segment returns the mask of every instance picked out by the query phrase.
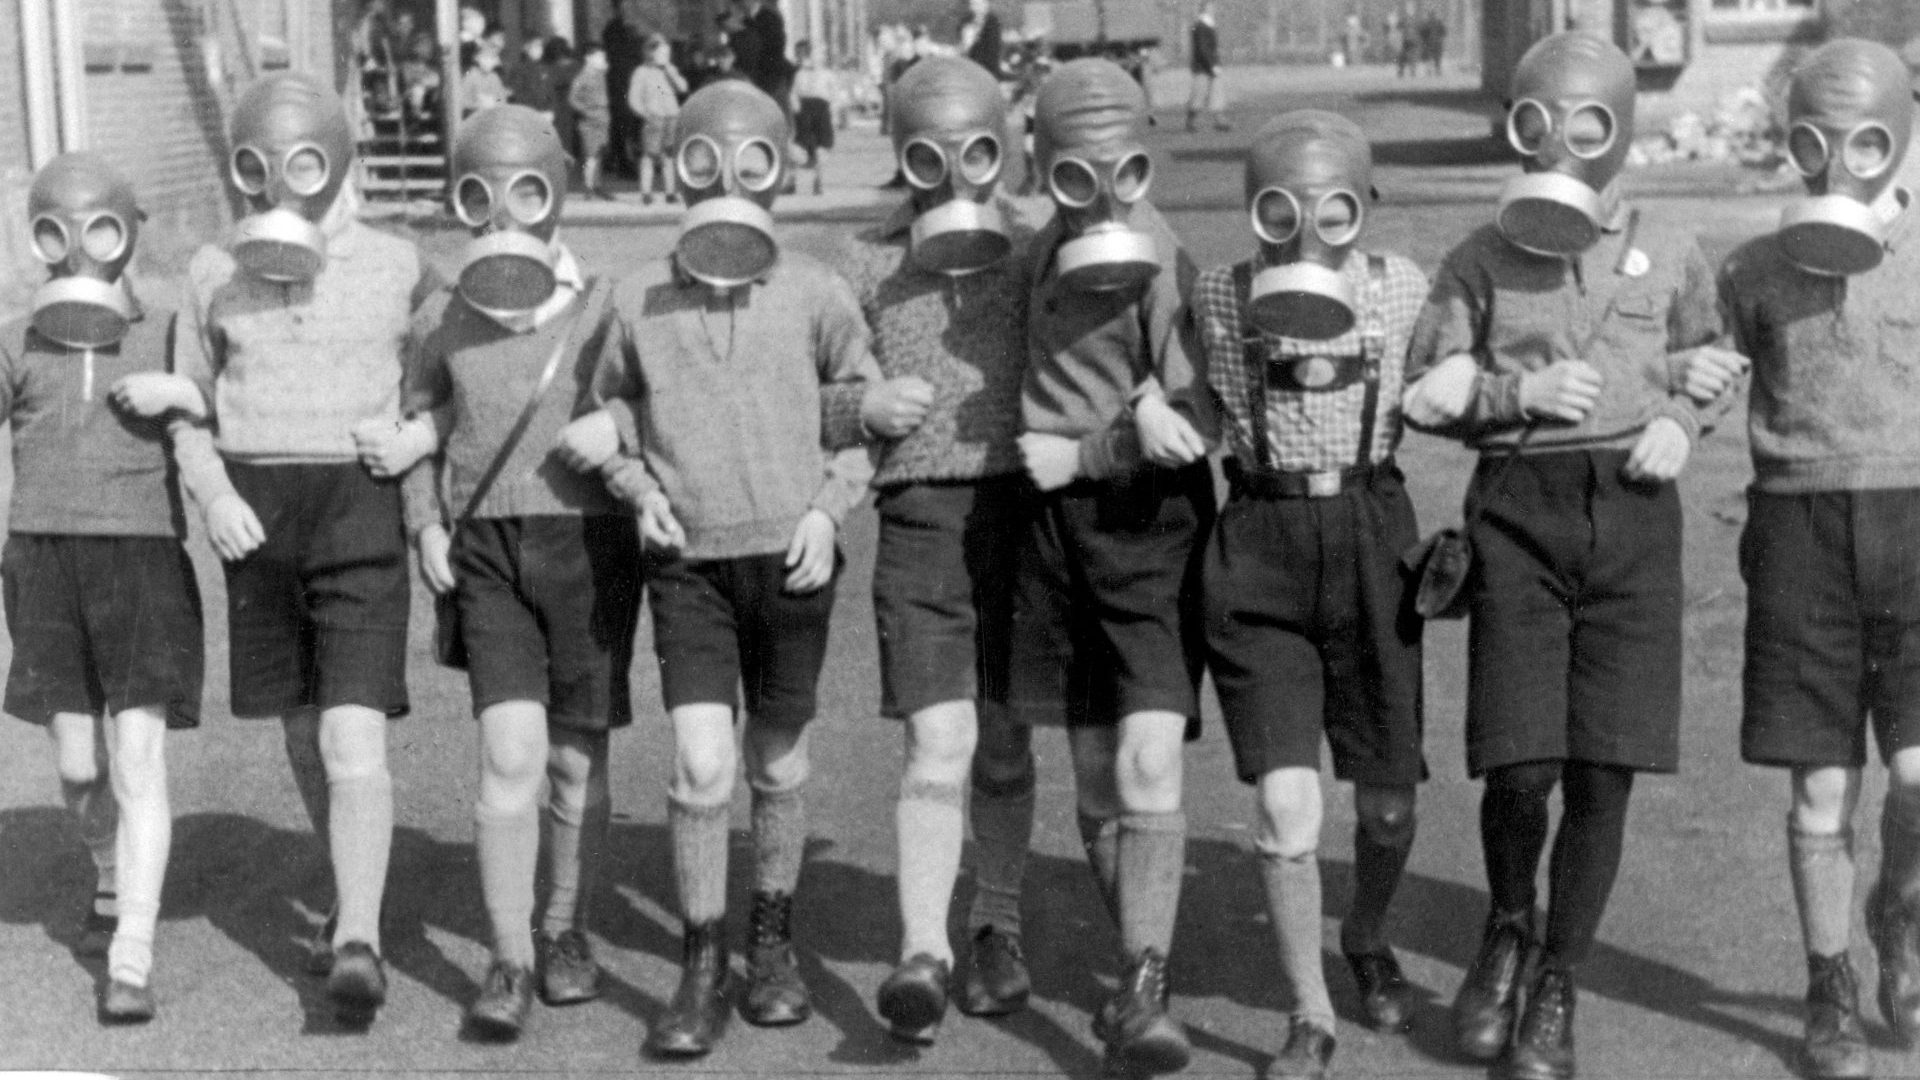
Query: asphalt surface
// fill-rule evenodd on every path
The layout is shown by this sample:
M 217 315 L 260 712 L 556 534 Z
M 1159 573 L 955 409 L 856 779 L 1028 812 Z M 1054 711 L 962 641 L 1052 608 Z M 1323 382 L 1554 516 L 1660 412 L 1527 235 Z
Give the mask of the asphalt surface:
M 642 1061 L 636 1046 L 672 988 L 679 950 L 665 822 L 666 742 L 645 626 L 635 673 L 641 720 L 615 738 L 615 846 L 597 898 L 592 931 L 611 978 L 602 1001 L 566 1010 L 537 1009 L 527 1036 L 511 1047 L 463 1042 L 458 1019 L 484 968 L 486 933 L 471 842 L 476 740 L 463 681 L 430 663 L 424 593 L 417 593 L 411 677 L 415 714 L 391 728 L 398 811 L 385 947 L 393 980 L 391 1004 L 365 1033 L 334 1025 L 300 946 L 322 911 L 327 870 L 287 779 L 277 726 L 236 721 L 227 714 L 224 606 L 217 565 L 197 537 L 193 545 L 210 613 L 206 725 L 169 739 L 176 832 L 156 955 L 161 1018 L 147 1028 L 102 1030 L 92 1017 L 102 966 L 70 954 L 92 873 L 60 801 L 45 737 L 24 723 L 0 722 L 0 1069 L 67 1069 L 142 1076 L 873 1076 L 1095 1076 L 1099 1060 L 1087 1020 L 1115 980 L 1114 935 L 1091 890 L 1079 851 L 1064 744 L 1055 731 L 1041 734 L 1040 812 L 1026 908 L 1036 996 L 1027 1013 L 992 1024 L 951 1014 L 937 1046 L 916 1052 L 891 1043 L 871 1003 L 899 948 L 892 882 L 892 803 L 900 754 L 894 726 L 879 720 L 869 580 L 874 524 L 865 512 L 854 517 L 816 734 L 811 846 L 796 923 L 818 1016 L 801 1028 L 767 1032 L 738 1024 L 710 1059 L 673 1067 Z M 1743 593 L 1733 561 L 1749 469 L 1739 422 L 1703 443 L 1683 484 L 1688 527 L 1687 690 L 1682 774 L 1638 784 L 1624 869 L 1594 957 L 1581 975 L 1580 1064 L 1585 1077 L 1774 1077 L 1792 1075 L 1805 973 L 1784 863 L 1785 779 L 1738 762 L 1736 732 Z M 1486 905 L 1475 829 L 1478 785 L 1466 779 L 1461 755 L 1464 628 L 1452 622 L 1428 629 L 1428 755 L 1434 778 L 1421 790 L 1421 835 L 1395 909 L 1393 936 L 1411 980 L 1426 1000 L 1410 1038 L 1373 1036 L 1353 1022 L 1355 1002 L 1328 917 L 1325 960 L 1342 1020 L 1336 1075 L 1359 1077 L 1481 1076 L 1447 1050 L 1445 1007 L 1475 946 Z M 1250 839 L 1251 793 L 1236 782 L 1212 702 L 1205 736 L 1188 754 L 1189 865 L 1174 960 L 1175 1009 L 1191 1024 L 1198 1055 L 1187 1076 L 1258 1076 L 1285 1035 L 1284 1001 Z M 1358 116 L 1384 148 L 1369 247 L 1405 252 L 1430 271 L 1450 243 L 1485 218 L 1504 163 L 1484 145 L 1485 108 L 1458 82 L 1425 96 L 1354 77 L 1332 89 L 1285 85 L 1269 103 L 1339 105 Z M 1261 111 L 1249 96 L 1230 134 L 1157 131 L 1157 198 L 1202 266 L 1238 258 L 1247 246 L 1235 149 Z M 1653 228 L 1695 229 L 1715 251 L 1768 226 L 1780 204 L 1740 175 L 1701 169 L 1635 177 Z M 1411 436 L 1402 455 L 1424 528 L 1454 520 L 1469 460 L 1458 448 Z M 595 226 L 580 221 L 566 235 L 590 266 L 607 271 L 666 250 L 672 231 L 642 223 Z M 1329 915 L 1342 911 L 1350 888 L 1352 817 L 1346 789 L 1331 783 L 1323 856 Z M 830 213 L 783 206 L 789 244 L 821 252 L 879 202 L 852 193 Z M 1876 866 L 1880 785 L 1870 781 L 1857 832 L 1863 894 Z M 1920 1060 L 1894 1049 L 1875 1018 L 1879 1075 L 1920 1075 Z M 736 806 L 733 894 L 745 908 L 745 798 Z M 459 236 L 431 228 L 421 234 L 435 258 L 451 259 Z M 844 160 L 885 164 L 873 138 Z M 1859 934 L 1854 958 L 1871 988 L 1871 951 Z

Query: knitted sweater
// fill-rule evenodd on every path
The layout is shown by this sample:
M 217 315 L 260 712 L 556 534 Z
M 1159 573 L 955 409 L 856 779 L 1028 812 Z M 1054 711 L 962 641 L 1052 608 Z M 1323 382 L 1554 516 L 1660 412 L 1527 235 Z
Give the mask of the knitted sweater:
M 865 448 L 831 451 L 823 445 L 823 392 L 834 385 L 847 387 L 857 410 L 857 389 L 880 374 L 868 346 L 868 330 L 846 283 L 821 262 L 788 250 L 763 278 L 741 288 L 719 292 L 680 273 L 670 258 L 644 264 L 622 281 L 613 295 L 614 320 L 605 340 L 594 389 L 622 429 L 622 445 L 637 448 L 638 457 L 621 459 L 607 470 L 613 492 L 632 503 L 656 490 L 664 493 L 688 540 L 681 555 L 695 561 L 784 552 L 800 520 L 811 508 L 825 511 L 837 524 L 862 498 L 873 473 Z
M 1026 362 L 1027 248 L 1033 236 L 1010 201 L 996 201 L 1012 233 L 1014 252 L 999 265 L 958 278 L 923 270 L 911 260 L 909 232 L 916 216 L 911 201 L 903 202 L 884 224 L 861 231 L 849 241 L 840 263 L 872 331 L 874 354 L 887 378 L 918 376 L 934 387 L 934 401 L 921 427 L 905 437 L 881 444 L 875 487 L 923 481 L 969 480 L 1019 473 L 1020 393 Z
M 104 536 L 185 536 L 179 492 L 168 461 L 165 420 L 142 420 L 115 409 L 107 399 L 114 383 L 128 374 L 165 371 L 173 312 L 146 308 L 117 345 L 97 350 L 70 349 L 40 335 L 23 319 L 0 329 L 0 412 L 10 423 L 14 474 L 9 517 L 10 532 Z
M 439 285 L 413 245 L 348 218 L 328 239 L 328 264 L 312 284 L 278 284 L 243 273 L 224 249 L 208 246 L 197 252 L 189 268 L 190 304 L 176 336 L 177 371 L 197 383 L 212 408 L 215 432 L 211 444 L 224 459 L 255 463 L 344 463 L 358 460 L 352 430 L 365 419 L 398 419 L 403 352 L 413 312 Z M 183 462 L 209 445 L 203 428 L 178 435 Z M 191 492 L 204 505 L 232 488 Z M 195 474 L 185 476 L 193 489 Z
M 581 294 L 567 310 L 528 331 L 515 333 L 472 307 L 451 287 L 433 295 L 418 313 L 405 384 L 405 404 L 410 415 L 452 405 L 452 425 L 443 449 L 448 491 L 443 505 L 436 470 L 424 465 L 409 472 L 402 487 L 409 535 L 431 524 L 448 524 L 467 507 L 478 480 L 494 460 L 525 407 L 553 350 L 570 339 L 569 352 L 540 400 L 533 419 L 474 514 L 479 518 L 623 513 L 598 476 L 587 476 L 567 466 L 552 452 L 559 432 L 582 409 L 606 331 L 604 316 L 598 328 L 578 328 L 587 295 Z
M 1738 350 L 1754 362 L 1749 423 L 1757 489 L 1774 493 L 1920 487 L 1920 305 L 1915 305 L 1915 285 L 1920 282 L 1920 233 L 1910 207 L 1896 221 L 1882 265 L 1864 274 L 1841 278 L 1812 275 L 1788 261 L 1774 236 L 1763 236 L 1737 248 L 1720 269 L 1719 292 Z

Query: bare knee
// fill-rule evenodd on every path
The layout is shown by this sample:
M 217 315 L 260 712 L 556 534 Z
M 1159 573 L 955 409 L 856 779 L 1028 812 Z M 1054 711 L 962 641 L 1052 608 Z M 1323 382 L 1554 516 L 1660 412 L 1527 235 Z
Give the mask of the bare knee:
M 1812 834 L 1835 834 L 1849 827 L 1858 801 L 1861 771 L 1852 767 L 1830 767 L 1794 768 L 1792 776 L 1792 804 L 1790 812 L 1790 824 L 1796 831 Z
M 1323 805 L 1317 770 L 1305 768 L 1276 769 L 1262 777 L 1258 787 L 1261 816 L 1258 844 L 1262 852 L 1292 859 L 1306 857 L 1317 851 L 1323 819 Z
M 750 785 L 757 790 L 772 791 L 792 791 L 802 786 L 811 774 L 806 730 L 772 726 L 749 722 L 743 739 L 746 756 L 746 772 Z
M 164 751 L 165 722 L 162 715 L 148 710 L 127 710 L 115 719 L 114 742 L 111 770 L 113 790 L 120 801 L 143 801 L 165 792 L 166 774 Z
M 379 711 L 357 706 L 343 706 L 328 710 L 320 717 L 318 737 L 319 752 L 329 780 L 357 779 L 376 775 L 386 770 L 386 718 Z
M 96 736 L 95 717 L 83 714 L 57 714 L 51 719 L 48 730 L 54 744 L 56 772 L 62 784 L 81 787 L 98 783 L 102 776 L 101 747 Z
M 977 723 L 971 702 L 950 702 L 930 707 L 914 714 L 908 721 L 906 774 L 917 779 L 959 785 L 966 777 L 977 747 Z
M 1115 766 L 1116 785 L 1123 808 L 1138 812 L 1170 812 L 1179 809 L 1183 780 L 1183 752 L 1184 718 L 1174 718 L 1174 722 L 1135 723 L 1136 717 L 1131 717 L 1122 733 Z

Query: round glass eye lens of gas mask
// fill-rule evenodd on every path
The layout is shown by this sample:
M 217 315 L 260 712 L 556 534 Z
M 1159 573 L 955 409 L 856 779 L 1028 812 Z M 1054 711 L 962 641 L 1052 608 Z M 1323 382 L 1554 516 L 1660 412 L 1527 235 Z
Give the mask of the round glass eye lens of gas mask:
M 1584 160 L 1590 160 L 1605 154 L 1614 142 L 1615 120 L 1612 111 L 1600 104 L 1586 104 L 1570 112 L 1566 120 L 1565 138 L 1569 152 Z
M 1076 208 L 1083 208 L 1092 204 L 1099 194 L 1099 179 L 1088 163 L 1076 158 L 1061 158 L 1054 163 L 1049 171 L 1049 186 L 1056 201 L 1065 206 Z
M 82 235 L 82 246 L 88 256 L 97 262 L 108 263 L 119 257 L 124 250 L 126 239 L 125 225 L 115 214 L 101 213 L 96 215 L 87 222 Z
M 71 244 L 67 229 L 63 223 L 53 217 L 41 216 L 32 222 L 32 243 L 36 254 L 45 264 L 56 265 L 67 259 Z
M 1145 196 L 1152 178 L 1151 159 L 1144 153 L 1136 152 L 1126 156 L 1115 166 L 1113 176 L 1113 193 L 1116 200 L 1124 204 L 1134 203 Z
M 1874 179 L 1893 165 L 1893 134 L 1886 126 L 1875 123 L 1860 126 L 1850 133 L 1844 144 L 1842 156 L 1843 165 L 1850 174 L 1859 179 Z
M 960 154 L 960 172 L 963 178 L 973 185 L 985 185 L 996 177 L 1001 167 L 1002 157 L 999 140 L 990 135 L 981 134 L 970 139 L 962 146 Z
M 741 189 L 751 192 L 762 192 L 773 186 L 777 179 L 779 162 L 778 153 L 772 145 L 764 140 L 754 139 L 741 144 L 735 152 L 733 168 L 735 177 Z
M 710 139 L 704 136 L 694 136 L 683 143 L 678 153 L 676 165 L 682 184 L 695 192 L 713 187 L 720 180 L 721 158 L 718 146 Z
M 1354 193 L 1346 191 L 1333 191 L 1321 196 L 1316 208 L 1315 229 L 1321 240 L 1330 245 L 1339 246 L 1349 243 L 1356 238 L 1361 224 L 1363 213 L 1359 199 Z
M 1788 156 L 1795 170 L 1805 177 L 1814 177 L 1826 172 L 1829 160 L 1829 148 L 1825 135 L 1815 126 L 1803 122 L 1794 125 L 1789 132 L 1787 143 Z
M 316 146 L 301 146 L 290 151 L 285 160 L 284 176 L 287 187 L 292 193 L 303 198 L 313 196 L 325 187 L 329 174 L 329 165 L 325 154 Z
M 231 174 L 236 187 L 243 193 L 250 196 L 259 196 L 265 192 L 270 171 L 263 155 L 252 146 L 243 146 L 235 151 L 231 160 Z
M 914 186 L 922 190 L 933 190 L 946 180 L 948 173 L 948 163 L 944 151 L 933 141 L 925 139 L 914 139 L 903 148 L 901 154 L 901 164 L 904 176 Z
M 1543 104 L 1530 99 L 1524 99 L 1515 103 L 1509 113 L 1507 123 L 1507 134 L 1510 145 L 1520 154 L 1528 157 L 1537 156 L 1543 149 L 1553 130 L 1551 115 Z
M 538 173 L 526 172 L 515 176 L 508 185 L 506 208 L 511 217 L 520 224 L 530 226 L 537 224 L 547 218 L 552 206 L 552 189 L 546 177 Z
M 461 178 L 455 187 L 455 212 L 464 224 L 474 228 L 484 227 L 491 219 L 493 208 L 492 188 L 478 175 L 468 175 Z
M 1265 242 L 1276 245 L 1285 244 L 1297 236 L 1301 227 L 1302 213 L 1297 198 L 1289 191 L 1278 188 L 1268 188 L 1256 195 L 1251 210 L 1252 224 L 1257 235 Z

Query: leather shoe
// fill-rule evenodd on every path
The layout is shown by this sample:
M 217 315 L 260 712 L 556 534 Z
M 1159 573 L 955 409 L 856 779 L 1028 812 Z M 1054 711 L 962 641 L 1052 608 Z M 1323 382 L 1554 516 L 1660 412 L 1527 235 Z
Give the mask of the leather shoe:
M 960 1004 L 961 1011 L 971 1016 L 998 1016 L 1011 1014 L 1025 1007 L 1031 991 L 1031 979 L 1018 939 L 990 925 L 981 928 L 975 935 L 965 968 Z
M 1192 1048 L 1181 1024 L 1167 1012 L 1170 993 L 1166 957 L 1151 946 L 1140 953 L 1129 966 L 1125 983 L 1096 1026 L 1108 1046 L 1108 1065 L 1137 1073 L 1151 1075 L 1180 1071 L 1189 1063 Z
M 347 941 L 335 951 L 334 961 L 327 982 L 327 992 L 341 1021 L 349 1023 L 367 1023 L 385 1002 L 387 986 L 383 962 L 367 942 Z
M 926 953 L 917 953 L 898 967 L 878 989 L 878 1012 L 889 1021 L 891 1035 L 902 1042 L 931 1045 L 945 1014 L 951 973 L 949 964 Z
M 742 1017 L 755 1026 L 788 1026 L 803 1022 L 811 1016 L 810 995 L 799 971 L 797 956 L 792 944 L 790 927 L 793 897 L 781 892 L 755 892 L 751 917 L 751 933 L 747 967 L 747 987 L 741 1007 Z
M 1333 1034 L 1309 1020 L 1296 1016 L 1290 1022 L 1288 1039 L 1284 1047 L 1272 1063 L 1267 1075 L 1272 1080 L 1325 1080 L 1329 1075 L 1329 1066 L 1336 1048 L 1336 1040 Z
M 1867 925 L 1878 959 L 1878 1005 L 1883 1016 L 1898 1040 L 1910 1049 L 1920 1041 L 1920 931 L 1912 910 L 1882 883 L 1873 890 L 1867 905 Z
M 479 995 L 469 1006 L 466 1019 L 475 1035 L 497 1041 L 511 1041 L 518 1038 L 531 1010 L 533 991 L 533 974 L 525 967 L 504 961 L 494 961 L 488 972 Z
M 1384 1032 L 1405 1032 L 1412 1028 L 1413 1009 L 1407 982 L 1394 954 L 1387 948 L 1379 952 L 1360 954 L 1346 954 L 1345 958 L 1354 976 L 1366 1022 L 1373 1030 Z
M 681 980 L 668 1007 L 651 1030 L 644 1045 L 645 1053 L 662 1057 L 698 1057 L 711 1051 L 723 1033 L 730 1014 L 730 970 L 721 921 L 687 926 L 683 941 L 683 968 Z
M 1573 1027 L 1575 992 L 1570 973 L 1563 969 L 1548 967 L 1542 969 L 1526 997 L 1506 1071 L 1509 1080 L 1572 1080 L 1575 1070 Z
M 1456 1045 L 1462 1054 L 1476 1061 L 1490 1062 L 1496 1060 L 1508 1046 L 1516 1019 L 1518 994 L 1529 978 L 1528 969 L 1536 951 L 1533 934 L 1533 912 L 1529 908 L 1516 912 L 1491 912 L 1479 951 L 1452 1004 L 1452 1018 Z
M 1819 1080 L 1859 1080 L 1871 1075 L 1871 1059 L 1864 1029 L 1859 1016 L 1857 984 L 1848 956 L 1844 953 L 1832 957 L 1809 955 L 1808 1015 L 1803 1042 L 1804 1065 L 1809 1075 Z
M 135 985 L 116 978 L 110 981 L 99 1007 L 100 1018 L 103 1023 L 114 1024 L 133 1024 L 150 1022 L 157 1012 L 154 994 L 149 986 Z
M 534 935 L 539 991 L 542 1000 L 549 1006 L 562 1006 L 590 1001 L 600 996 L 602 970 L 593 957 L 590 944 L 583 932 L 571 929 L 552 936 L 542 931 Z

